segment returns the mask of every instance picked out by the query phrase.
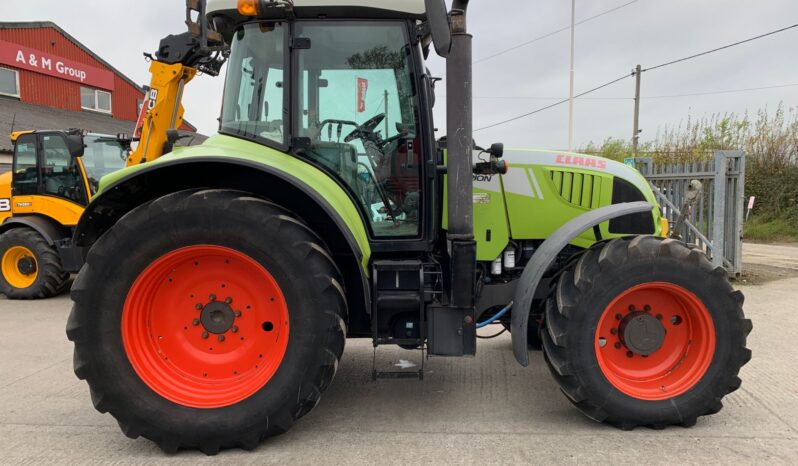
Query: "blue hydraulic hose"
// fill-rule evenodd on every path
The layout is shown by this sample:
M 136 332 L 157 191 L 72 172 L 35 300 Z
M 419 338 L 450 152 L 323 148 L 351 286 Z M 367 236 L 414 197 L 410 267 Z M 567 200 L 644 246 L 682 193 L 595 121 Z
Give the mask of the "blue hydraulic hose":
M 489 319 L 485 321 L 476 324 L 477 329 L 481 328 L 492 323 L 503 316 L 503 315 L 509 311 L 513 304 L 513 300 L 510 303 Z

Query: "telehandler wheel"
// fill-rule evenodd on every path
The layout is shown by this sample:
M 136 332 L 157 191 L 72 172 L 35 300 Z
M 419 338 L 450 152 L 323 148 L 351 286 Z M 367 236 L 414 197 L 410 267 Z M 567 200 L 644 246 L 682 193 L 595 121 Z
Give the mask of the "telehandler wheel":
M 0 236 L 0 294 L 4 294 L 10 299 L 40 299 L 52 297 L 63 291 L 69 277 L 63 270 L 58 253 L 39 233 L 31 229 L 22 227 L 7 231 Z
M 289 212 L 265 200 L 244 193 L 224 190 L 201 190 L 171 194 L 131 211 L 94 244 L 72 290 L 73 308 L 67 327 L 68 338 L 75 342 L 74 367 L 77 376 L 88 381 L 95 409 L 113 414 L 126 436 L 152 439 L 167 453 L 183 448 L 198 449 L 210 455 L 230 446 L 253 450 L 264 438 L 288 431 L 294 422 L 312 409 L 333 378 L 344 347 L 347 310 L 340 273 L 320 238 Z
M 640 236 L 615 240 L 597 245 L 575 260 L 564 271 L 547 303 L 542 335 L 545 360 L 566 397 L 589 417 L 625 429 L 643 426 L 662 428 L 668 425 L 693 426 L 699 416 L 717 413 L 722 407 L 721 398 L 740 387 L 739 369 L 751 359 L 751 351 L 746 348 L 746 338 L 752 328 L 751 321 L 743 317 L 743 294 L 732 289 L 723 267 L 715 268 L 702 252 L 676 240 Z

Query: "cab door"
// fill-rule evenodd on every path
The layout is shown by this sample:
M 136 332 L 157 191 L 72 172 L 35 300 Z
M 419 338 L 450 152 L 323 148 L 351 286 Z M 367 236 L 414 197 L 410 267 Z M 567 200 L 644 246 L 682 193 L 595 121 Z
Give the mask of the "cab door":
M 69 226 L 76 225 L 79 218 L 88 202 L 85 180 L 77 159 L 71 155 L 65 136 L 57 131 L 22 135 L 16 140 L 12 184 L 12 210 L 15 215 L 36 214 L 51 218 L 62 225 Z

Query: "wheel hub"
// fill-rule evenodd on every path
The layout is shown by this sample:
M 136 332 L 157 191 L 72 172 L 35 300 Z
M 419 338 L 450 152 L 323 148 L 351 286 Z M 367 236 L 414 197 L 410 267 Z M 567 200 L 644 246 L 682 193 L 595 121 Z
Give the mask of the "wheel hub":
M 643 356 L 647 356 L 659 350 L 662 346 L 665 339 L 666 333 L 665 329 L 660 320 L 643 311 L 635 311 L 626 315 L 621 322 L 619 327 L 619 331 L 621 342 L 632 352 Z
M 235 318 L 234 310 L 225 302 L 214 301 L 204 306 L 200 316 L 200 321 L 205 330 L 214 334 L 223 334 L 232 328 Z
M 18 271 L 22 274 L 26 276 L 33 275 L 36 271 L 36 263 L 32 258 L 28 257 L 23 257 L 18 261 L 17 266 Z

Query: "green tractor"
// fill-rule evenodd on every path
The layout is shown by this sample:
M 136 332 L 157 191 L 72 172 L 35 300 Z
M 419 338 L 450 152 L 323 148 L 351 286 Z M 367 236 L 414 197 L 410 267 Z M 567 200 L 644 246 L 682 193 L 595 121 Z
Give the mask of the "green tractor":
M 107 176 L 78 224 L 74 242 L 87 250 L 86 261 L 72 288 L 73 307 L 66 334 L 75 343 L 74 372 L 89 384 L 95 409 L 113 414 L 126 436 L 152 439 L 166 452 L 192 447 L 213 455 L 223 448 L 255 448 L 264 438 L 283 433 L 315 406 L 335 374 L 347 338 L 371 338 L 375 348 L 386 344 L 421 350 L 428 356 L 473 356 L 477 350 L 477 329 L 494 321 L 510 330 L 514 354 L 520 365 L 529 365 L 529 346 L 538 347 L 565 396 L 590 418 L 622 428 L 693 425 L 699 417 L 720 411 L 722 397 L 740 387 L 739 370 L 751 357 L 745 341 L 752 324 L 742 314 L 743 295 L 731 287 L 724 269 L 714 267 L 701 250 L 664 237 L 666 225 L 647 182 L 632 168 L 600 158 L 563 152 L 507 151 L 498 143 L 483 151 L 473 144 L 471 106 L 471 37 L 466 31 L 467 0 L 455 0 L 449 13 L 442 0 L 371 0 L 335 5 L 329 1 L 191 0 L 188 8 L 197 10 L 195 35 L 219 35 L 230 47 L 219 133 L 204 143 Z M 447 140 L 435 141 L 432 114 L 435 81 L 423 63 L 432 48 L 447 61 Z M 374 371 L 375 378 L 396 375 Z

